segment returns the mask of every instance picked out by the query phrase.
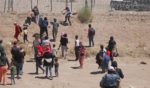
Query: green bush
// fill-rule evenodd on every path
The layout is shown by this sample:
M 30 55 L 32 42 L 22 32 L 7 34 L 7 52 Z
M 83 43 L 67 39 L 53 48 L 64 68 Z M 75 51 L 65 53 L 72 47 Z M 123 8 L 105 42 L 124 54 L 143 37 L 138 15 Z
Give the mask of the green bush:
M 78 20 L 79 18 L 80 22 L 84 23 L 92 21 L 92 13 L 89 7 L 84 7 L 79 11 L 78 16 Z

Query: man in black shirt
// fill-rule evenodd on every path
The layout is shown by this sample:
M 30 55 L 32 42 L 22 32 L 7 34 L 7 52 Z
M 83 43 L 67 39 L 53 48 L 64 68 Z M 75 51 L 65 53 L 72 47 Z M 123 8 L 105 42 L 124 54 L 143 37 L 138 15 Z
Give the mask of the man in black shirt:
M 62 57 L 66 58 L 66 54 L 67 50 L 68 46 L 67 48 L 68 41 L 67 34 L 63 34 L 65 35 L 61 36 L 60 44 L 62 53 Z

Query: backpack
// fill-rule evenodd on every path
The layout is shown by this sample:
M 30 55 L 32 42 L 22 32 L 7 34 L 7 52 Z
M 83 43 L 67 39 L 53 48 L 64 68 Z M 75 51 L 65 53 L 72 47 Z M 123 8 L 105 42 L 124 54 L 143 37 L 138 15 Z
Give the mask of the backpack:
M 91 28 L 89 31 L 89 36 L 94 36 L 95 34 L 95 29 Z
M 19 57 L 18 53 L 19 54 L 20 53 L 19 48 L 15 47 L 12 47 L 11 52 L 12 56 L 15 57 Z
M 7 62 L 7 58 L 4 56 L 0 56 L 0 66 L 5 66 Z

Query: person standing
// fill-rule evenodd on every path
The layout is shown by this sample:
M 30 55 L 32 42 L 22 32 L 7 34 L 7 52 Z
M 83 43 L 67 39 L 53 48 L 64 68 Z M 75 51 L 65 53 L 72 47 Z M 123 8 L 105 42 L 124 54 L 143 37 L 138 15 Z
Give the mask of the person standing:
M 45 33 L 46 31 L 46 35 L 48 38 L 48 24 L 49 26 L 47 17 L 44 17 L 43 24 L 43 28 Z
M 18 41 L 20 40 L 18 38 L 21 32 L 22 31 L 20 26 L 16 23 L 14 23 L 15 29 L 15 33 L 14 38 Z
M 11 62 L 10 72 L 11 70 L 10 74 L 11 72 L 11 85 L 15 84 L 15 77 L 16 67 L 14 63 L 15 62 Z
M 75 58 L 76 62 L 79 58 L 79 51 L 80 41 L 78 37 L 78 35 L 76 35 L 75 38 L 75 52 L 76 60 Z
M 36 5 L 32 10 L 32 11 L 34 14 L 35 19 L 35 23 L 39 22 L 38 21 L 39 15 L 40 14 L 39 11 L 38 7 Z
M 80 51 L 79 56 L 79 60 L 80 68 L 83 68 L 83 63 L 85 56 L 85 48 L 82 43 L 83 42 L 80 42 L 80 46 L 79 51 Z
M 67 44 L 68 46 L 68 40 L 66 32 L 62 37 L 61 35 L 60 45 L 62 53 L 62 57 L 66 58 L 67 51 L 68 47 Z
M 108 49 L 110 52 L 111 61 L 113 61 L 113 56 L 114 58 L 113 51 L 116 47 L 116 41 L 115 41 L 113 36 L 111 36 L 108 44 Z
M 24 43 L 26 42 L 30 42 L 28 40 L 28 32 L 27 28 L 28 30 L 28 25 L 26 24 L 22 25 L 24 26 L 23 29 L 23 39 Z
M 89 43 L 89 47 L 94 46 L 94 41 L 95 31 L 94 27 L 93 29 L 91 24 L 89 24 L 88 35 Z
M 57 23 L 57 19 L 55 18 L 54 17 L 54 22 L 51 22 L 52 27 L 53 25 L 52 31 L 53 39 L 55 42 L 57 35 L 58 31 L 59 23 Z
M 46 66 L 46 76 L 44 77 L 48 78 L 48 70 L 50 74 L 50 80 L 54 79 L 53 78 L 52 74 L 52 70 L 54 62 L 54 57 L 51 52 L 47 51 L 44 53 L 44 66 Z
M 16 40 L 13 44 L 13 48 L 12 46 L 11 51 L 12 57 L 16 65 L 17 75 L 17 79 L 20 79 L 20 75 L 19 77 L 20 73 L 20 70 L 22 65 L 22 61 L 21 57 L 20 48 L 17 44 Z
M 7 70 L 9 67 L 9 63 L 7 58 L 6 55 L 4 48 L 2 45 L 3 41 L 1 39 L 0 42 L 0 83 L 2 83 L 4 85 L 8 84 L 7 83 Z

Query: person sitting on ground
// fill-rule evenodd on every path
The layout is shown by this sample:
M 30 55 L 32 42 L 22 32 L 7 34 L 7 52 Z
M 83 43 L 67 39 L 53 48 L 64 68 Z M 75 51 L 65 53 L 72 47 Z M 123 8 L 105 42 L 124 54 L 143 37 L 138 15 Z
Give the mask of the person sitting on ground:
M 58 31 L 59 23 L 57 23 L 57 19 L 55 18 L 54 17 L 54 22 L 51 22 L 52 27 L 53 25 L 52 31 L 53 39 L 55 42 L 57 35 Z
M 88 33 L 89 45 L 89 47 L 94 46 L 94 41 L 95 31 L 94 27 L 93 29 L 91 24 L 87 25 L 89 26 Z
M 104 76 L 100 82 L 100 87 L 103 88 L 117 88 L 118 84 L 120 80 L 119 74 L 118 76 L 115 72 L 115 70 L 111 65 L 108 70 L 108 73 L 105 75 Z
M 76 35 L 75 38 L 75 52 L 76 60 L 75 58 L 76 62 L 79 58 L 79 51 L 80 41 L 78 37 L 78 35 Z

